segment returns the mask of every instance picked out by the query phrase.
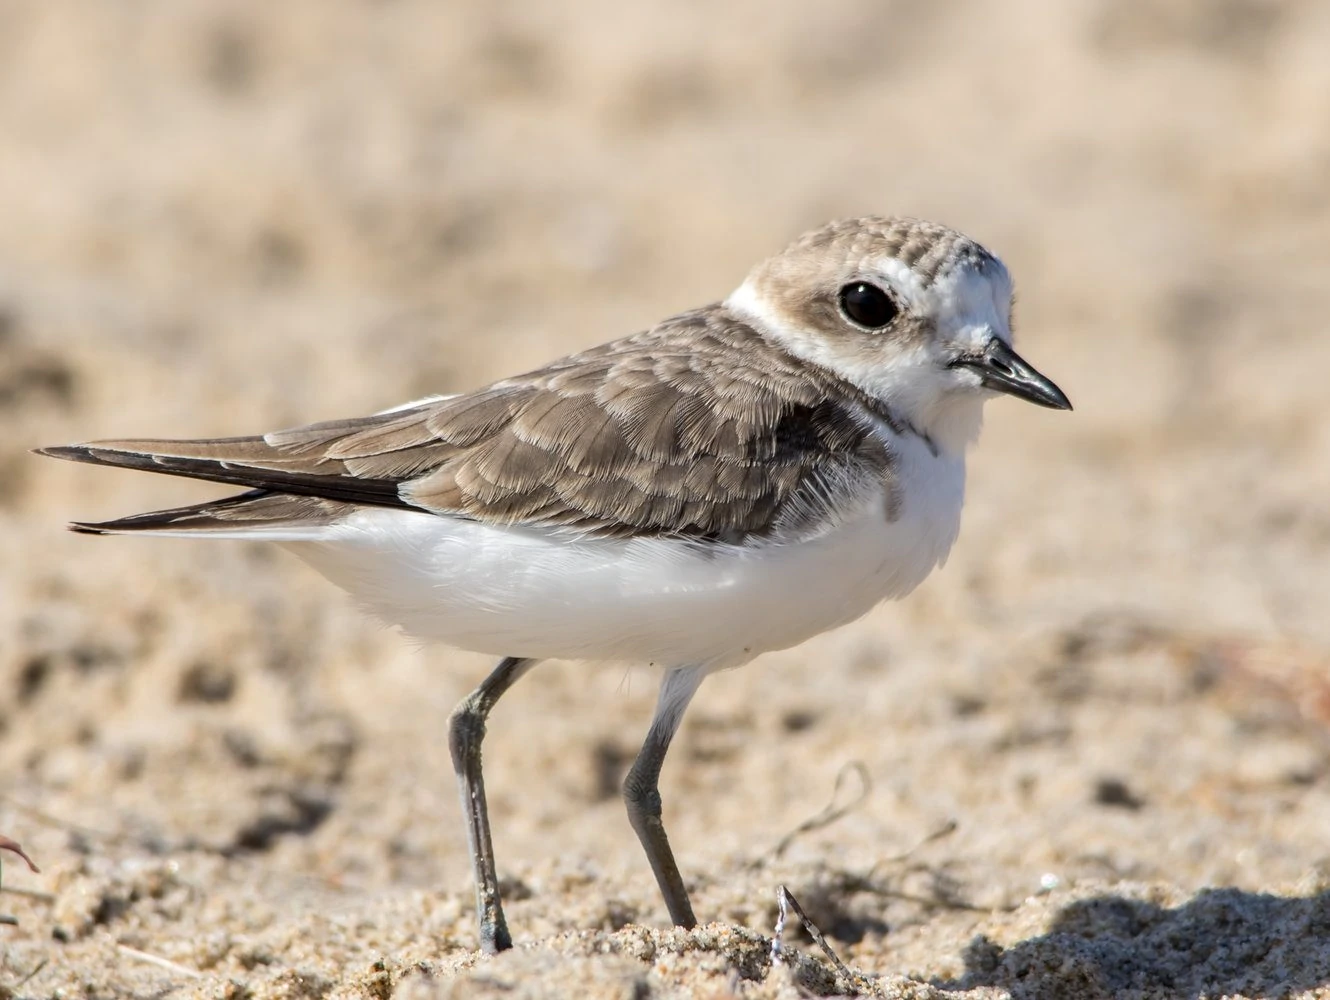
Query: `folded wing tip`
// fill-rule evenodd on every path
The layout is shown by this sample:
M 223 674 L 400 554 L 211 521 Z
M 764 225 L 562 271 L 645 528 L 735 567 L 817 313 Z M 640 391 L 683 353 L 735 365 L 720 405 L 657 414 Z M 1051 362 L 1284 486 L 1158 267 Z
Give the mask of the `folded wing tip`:
M 59 446 L 44 446 L 31 449 L 32 454 L 48 457 L 59 458 L 74 458 L 80 451 L 84 450 L 82 446 L 76 445 L 61 445 Z
M 133 452 L 118 447 L 112 442 L 87 442 L 67 445 L 45 446 L 32 449 L 32 454 L 59 459 L 96 464 L 116 464 L 116 456 L 134 456 Z

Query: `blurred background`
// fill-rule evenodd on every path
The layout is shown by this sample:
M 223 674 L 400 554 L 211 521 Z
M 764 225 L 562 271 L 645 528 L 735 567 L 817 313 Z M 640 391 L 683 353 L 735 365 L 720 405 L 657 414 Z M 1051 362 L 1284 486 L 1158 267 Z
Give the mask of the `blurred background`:
M 1328 870 L 1330 482 L 1330 5 L 1310 0 L 728 3 L 128 2 L 96 4 L 0 3 L 0 829 L 36 854 L 45 875 L 4 874 L 50 898 L 0 896 L 20 925 L 0 930 L 0 984 L 67 942 L 32 990 L 92 976 L 126 942 L 261 988 L 313 940 L 332 984 L 362 947 L 435 958 L 471 944 L 469 868 L 444 735 L 447 712 L 490 667 L 482 658 L 412 646 L 359 616 L 342 595 L 286 554 L 260 545 L 72 537 L 61 526 L 217 495 L 195 484 L 40 460 L 28 448 L 100 437 L 235 435 L 376 410 L 429 393 L 461 391 L 725 296 L 754 262 L 826 219 L 869 213 L 921 215 L 961 228 L 1003 257 L 1017 278 L 1019 349 L 1069 393 L 1077 411 L 1063 415 L 997 400 L 972 461 L 965 527 L 949 565 L 910 598 L 831 635 L 706 682 L 664 773 L 667 823 L 701 915 L 769 929 L 774 865 L 807 889 L 838 871 L 868 871 L 953 819 L 958 826 L 900 886 L 999 908 L 1056 886 L 1162 883 L 1181 900 L 1205 884 L 1272 893 Z M 517 939 L 666 920 L 616 791 L 651 713 L 652 670 L 550 663 L 514 689 L 494 714 L 485 753 L 497 847 Z M 978 917 L 861 892 L 826 896 L 820 919 L 852 959 L 973 985 L 981 980 L 961 951 Z M 771 845 L 827 802 L 840 769 L 859 762 L 873 788 L 853 813 L 772 858 Z M 349 943 L 310 914 L 354 914 L 377 929 Z

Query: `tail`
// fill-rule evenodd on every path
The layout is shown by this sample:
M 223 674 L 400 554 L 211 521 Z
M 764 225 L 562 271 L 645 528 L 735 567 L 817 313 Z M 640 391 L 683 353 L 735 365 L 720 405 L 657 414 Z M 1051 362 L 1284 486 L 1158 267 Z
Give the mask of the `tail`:
M 321 494 L 341 494 L 354 500 L 392 506 L 400 503 L 375 481 L 279 468 L 262 468 L 233 465 L 235 453 L 248 445 L 246 438 L 227 441 L 174 442 L 168 441 L 107 442 L 36 449 L 37 454 L 92 464 L 145 470 L 219 482 L 260 487 L 229 498 L 98 522 L 74 522 L 69 526 L 73 531 L 90 534 L 154 533 L 159 535 L 291 541 L 314 540 L 325 536 L 327 528 L 356 508 L 352 502 Z M 231 461 L 210 455 L 210 450 L 226 453 Z M 265 456 L 273 466 L 281 462 Z M 251 447 L 262 447 L 260 438 Z
M 144 533 L 170 537 L 213 537 L 273 541 L 310 541 L 325 538 L 329 528 L 355 509 L 352 505 L 336 501 L 257 490 L 227 498 L 188 506 L 143 513 L 101 522 L 73 522 L 68 527 L 74 532 L 94 535 Z
M 289 494 L 380 506 L 408 507 L 399 494 L 399 483 L 392 479 L 361 477 L 348 473 L 341 461 L 284 453 L 261 437 L 195 440 L 141 440 L 107 441 L 36 449 L 37 454 L 76 462 L 141 470 Z

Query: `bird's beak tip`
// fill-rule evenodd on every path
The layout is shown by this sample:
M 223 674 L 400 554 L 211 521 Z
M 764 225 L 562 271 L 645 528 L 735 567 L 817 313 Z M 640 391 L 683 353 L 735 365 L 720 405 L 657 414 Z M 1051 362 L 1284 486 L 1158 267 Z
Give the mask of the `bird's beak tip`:
M 982 355 L 966 356 L 956 359 L 952 365 L 973 369 L 979 376 L 983 385 L 991 390 L 1008 394 L 1043 407 L 1059 410 L 1071 411 L 1073 406 L 1066 394 L 1054 383 L 1022 358 L 1003 340 L 994 337 Z

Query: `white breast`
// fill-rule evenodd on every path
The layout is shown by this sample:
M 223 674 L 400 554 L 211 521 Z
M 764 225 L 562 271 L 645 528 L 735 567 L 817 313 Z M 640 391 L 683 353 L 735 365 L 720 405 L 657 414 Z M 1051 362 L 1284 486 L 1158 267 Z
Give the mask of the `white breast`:
M 287 543 L 289 547 L 378 616 L 417 637 L 491 655 L 733 666 L 766 651 L 785 648 L 861 616 L 881 600 L 908 594 L 944 559 L 957 535 L 964 484 L 963 458 L 934 456 L 918 438 L 898 439 L 900 503 L 897 520 L 887 521 L 885 492 L 867 500 L 824 534 L 801 542 L 711 546 L 656 538 L 629 540 L 575 538 L 546 531 L 494 527 L 475 522 L 391 509 L 366 509 L 329 530 L 325 541 Z

